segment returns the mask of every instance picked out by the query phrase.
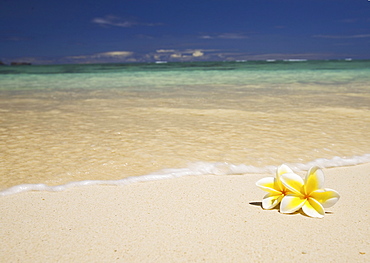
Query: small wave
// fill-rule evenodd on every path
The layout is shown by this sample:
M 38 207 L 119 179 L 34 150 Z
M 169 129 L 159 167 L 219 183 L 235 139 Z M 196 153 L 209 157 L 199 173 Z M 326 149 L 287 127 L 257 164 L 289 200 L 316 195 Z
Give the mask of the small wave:
M 47 191 L 54 192 L 63 191 L 69 188 L 75 187 L 97 185 L 127 185 L 133 183 L 159 180 L 175 178 L 186 176 L 213 175 L 252 174 L 263 174 L 265 173 L 274 174 L 278 166 L 269 166 L 259 167 L 242 164 L 237 165 L 233 164 L 216 162 L 218 163 L 198 162 L 190 164 L 185 168 L 164 169 L 160 171 L 146 175 L 129 177 L 118 180 L 88 180 L 76 182 L 71 182 L 63 185 L 53 186 L 49 186 L 45 184 L 22 184 L 0 191 L 0 196 L 4 196 L 29 191 Z M 336 157 L 329 159 L 321 158 L 305 164 L 301 163 L 286 163 L 293 171 L 297 172 L 306 171 L 313 166 L 317 166 L 321 168 L 327 168 L 347 166 L 351 166 L 370 162 L 370 154 L 366 154 L 361 156 L 354 156 L 350 158 Z

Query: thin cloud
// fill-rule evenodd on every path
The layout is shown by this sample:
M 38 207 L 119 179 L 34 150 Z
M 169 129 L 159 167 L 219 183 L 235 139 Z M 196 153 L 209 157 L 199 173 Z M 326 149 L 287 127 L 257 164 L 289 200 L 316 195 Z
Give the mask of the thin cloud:
M 369 38 L 370 36 L 370 34 L 359 34 L 355 35 L 315 35 L 312 37 L 318 38 L 335 39 L 348 39 L 365 38 Z
M 131 27 L 135 25 L 136 25 L 136 23 L 131 21 L 123 21 L 117 17 L 113 16 L 107 16 L 103 18 L 94 18 L 92 21 L 92 22 L 102 26 L 109 26 L 126 27 Z
M 120 17 L 112 15 L 106 15 L 108 16 L 95 18 L 90 22 L 97 24 L 101 26 L 109 26 L 122 27 L 126 28 L 136 26 L 158 26 L 162 24 L 160 23 L 140 23 L 132 19 L 126 19 L 126 20 Z
M 243 33 L 221 33 L 223 34 L 213 35 L 208 35 L 210 34 L 200 36 L 201 39 L 245 39 L 249 37 Z
M 173 61 L 194 61 L 207 60 L 211 59 L 211 61 L 215 53 L 219 51 L 220 50 L 214 49 L 198 49 L 194 48 L 196 49 L 186 49 L 182 50 L 178 49 L 159 49 L 154 53 L 152 53 L 146 54 L 146 58 L 153 58 L 154 60 Z
M 179 52 L 173 49 L 160 49 L 155 51 L 158 53 L 170 53 Z
M 97 57 L 126 57 L 131 56 L 135 53 L 134 52 L 128 51 L 111 51 L 113 52 L 108 52 L 98 53 L 93 56 Z
M 109 52 L 97 53 L 89 55 L 70 56 L 66 58 L 79 60 L 82 59 L 101 58 L 104 57 L 126 57 L 131 56 L 135 53 L 134 52 L 128 51 L 113 51 Z
M 106 52 L 98 53 L 87 55 L 69 56 L 64 58 L 61 62 L 83 63 L 112 63 L 135 62 L 137 61 L 135 57 L 134 58 L 135 53 L 130 51 L 109 51 L 111 52 Z

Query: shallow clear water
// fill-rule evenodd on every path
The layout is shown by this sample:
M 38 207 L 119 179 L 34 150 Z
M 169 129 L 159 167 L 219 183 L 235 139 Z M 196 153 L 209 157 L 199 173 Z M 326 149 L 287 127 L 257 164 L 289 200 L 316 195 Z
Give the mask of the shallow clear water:
M 289 163 L 298 169 L 313 161 L 322 166 L 333 166 L 370 161 L 370 61 L 320 61 L 288 62 L 217 62 L 199 63 L 69 65 L 35 66 L 0 66 L 0 189 L 24 183 L 45 183 L 51 185 L 60 185 L 71 181 L 92 180 L 115 180 L 131 176 L 170 173 L 186 168 L 186 174 L 222 174 L 267 171 L 282 163 Z M 319 163 L 320 158 L 329 159 Z

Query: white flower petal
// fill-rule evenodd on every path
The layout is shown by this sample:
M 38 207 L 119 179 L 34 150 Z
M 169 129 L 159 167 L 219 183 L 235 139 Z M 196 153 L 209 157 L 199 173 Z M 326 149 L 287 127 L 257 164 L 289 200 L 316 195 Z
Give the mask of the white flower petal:
M 271 177 L 265 177 L 256 182 L 256 185 L 263 190 L 277 195 L 282 193 L 278 190 L 280 189 L 275 189 L 275 178 Z
M 318 218 L 323 218 L 325 214 L 324 208 L 322 206 L 318 201 L 312 198 L 309 198 L 305 204 L 303 205 L 302 210 L 305 214 L 311 217 Z
M 287 165 L 283 164 L 279 166 L 277 170 L 277 174 L 276 172 L 277 177 L 283 174 L 288 173 L 293 173 L 293 172 Z
M 306 200 L 306 199 L 299 196 L 293 195 L 286 195 L 282 200 L 280 206 L 280 212 L 283 213 L 292 213 L 297 211 L 305 204 Z
M 287 192 L 287 188 L 282 184 L 280 177 L 282 174 L 289 173 L 293 173 L 293 172 L 287 165 L 283 164 L 279 166 L 276 172 L 276 179 L 275 184 L 276 182 L 275 189 L 279 189 L 282 192 Z
M 283 197 L 283 195 L 276 195 L 269 193 L 266 195 L 265 195 L 262 201 L 262 205 L 263 209 L 271 209 L 277 206 L 280 202 Z
M 301 194 L 303 190 L 304 182 L 302 178 L 298 175 L 294 173 L 288 173 L 286 174 L 282 174 L 280 177 L 280 179 L 284 186 L 289 190 L 295 194 L 301 195 L 299 194 Z
M 312 192 L 310 196 L 316 200 L 325 208 L 327 208 L 333 206 L 339 200 L 340 196 L 338 192 L 332 189 L 326 188 L 324 189 L 320 189 L 313 192 Z
M 317 167 L 312 167 L 308 172 L 305 179 L 305 193 L 309 195 L 312 192 L 318 189 L 319 189 L 323 188 L 324 180 L 324 175 L 322 171 Z

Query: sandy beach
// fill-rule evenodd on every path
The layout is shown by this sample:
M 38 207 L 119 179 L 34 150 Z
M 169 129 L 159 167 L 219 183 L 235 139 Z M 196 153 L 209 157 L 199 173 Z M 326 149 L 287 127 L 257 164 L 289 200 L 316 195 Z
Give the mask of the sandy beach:
M 62 192 L 35 191 L 0 197 L 0 212 L 1 218 L 0 233 L 1 239 L 0 262 L 297 262 L 370 262 L 370 226 L 368 195 L 368 186 L 370 182 L 370 163 L 348 167 L 325 169 L 325 186 L 337 190 L 341 195 L 341 200 L 333 207 L 328 209 L 324 219 L 313 219 L 298 213 L 290 215 L 284 215 L 275 210 L 262 210 L 261 201 L 265 193 L 255 186 L 255 182 L 266 175 L 198 176 L 130 184 L 125 186 L 90 186 L 73 188 Z
M 370 18 L 370 1 L 292 1 L 181 1 L 109 1 L 91 4 L 86 1 L 17 1 L 2 1 L 0 10 L 2 25 L 0 29 L 0 263 L 74 263 L 109 262 L 139 263 L 206 262 L 217 263 L 242 262 L 283 263 L 300 262 L 315 263 L 370 262 L 370 141 Z

